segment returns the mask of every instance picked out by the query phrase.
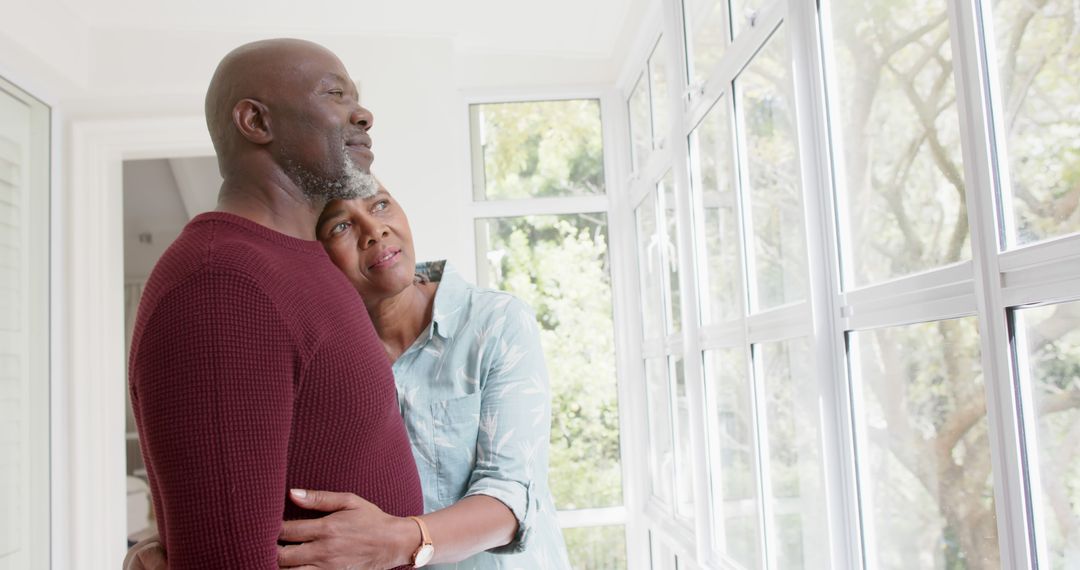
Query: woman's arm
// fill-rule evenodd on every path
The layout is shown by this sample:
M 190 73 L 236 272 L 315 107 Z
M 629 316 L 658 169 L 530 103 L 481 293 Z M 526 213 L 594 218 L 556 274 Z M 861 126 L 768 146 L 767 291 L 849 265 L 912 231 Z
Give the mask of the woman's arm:
M 508 544 L 514 538 L 517 528 L 517 521 L 508 507 L 496 499 L 481 494 L 464 498 L 449 507 L 421 516 L 427 526 L 433 543 L 436 547 L 433 563 L 456 562 L 482 551 Z
M 518 299 L 511 299 L 496 319 L 501 330 L 490 336 L 481 354 L 492 355 L 482 389 L 476 461 L 465 496 L 451 506 L 422 516 L 435 546 L 434 562 L 456 562 L 486 550 L 517 552 L 526 548 L 534 507 L 530 494 L 534 479 L 547 477 L 547 450 L 550 427 L 550 393 L 539 333 L 532 311 Z M 279 558 L 283 567 L 307 564 L 318 566 L 385 564 L 389 566 L 409 563 L 420 542 L 420 529 L 411 519 L 389 516 L 355 495 L 308 490 L 305 497 L 291 497 L 303 507 L 332 513 L 316 520 L 286 522 L 281 539 L 304 544 L 282 547 Z
M 291 492 L 294 502 L 308 509 L 335 512 L 320 519 L 289 521 L 284 523 L 281 540 L 305 543 L 279 549 L 279 566 L 288 567 L 305 565 L 335 567 L 352 564 L 373 565 L 383 568 L 409 564 L 413 554 L 420 544 L 420 530 L 412 519 L 388 516 L 372 504 L 352 494 L 308 490 L 303 498 Z M 422 516 L 436 550 L 431 563 L 458 562 L 478 552 L 509 543 L 515 534 L 517 523 L 511 511 L 496 499 L 480 495 L 464 498 L 450 507 Z M 124 561 L 124 570 L 168 570 L 164 549 L 156 534 L 132 547 Z
M 321 491 L 304 491 L 304 497 L 292 492 L 291 499 L 302 507 L 332 513 L 319 519 L 286 521 L 280 538 L 285 541 L 303 543 L 279 548 L 279 564 L 284 567 L 311 565 L 317 567 L 335 567 L 350 566 L 387 568 L 411 563 L 413 554 L 422 543 L 418 525 L 411 519 L 388 515 L 369 502 L 352 494 Z M 498 500 L 483 495 L 465 498 L 446 508 L 422 516 L 436 550 L 431 563 L 457 562 L 481 551 L 507 544 L 513 537 L 518 524 L 511 511 Z

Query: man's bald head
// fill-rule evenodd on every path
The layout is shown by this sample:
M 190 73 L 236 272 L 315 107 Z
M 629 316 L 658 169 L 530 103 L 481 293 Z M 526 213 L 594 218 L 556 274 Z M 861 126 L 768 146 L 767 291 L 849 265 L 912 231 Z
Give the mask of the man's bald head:
M 219 161 L 223 165 L 233 151 L 240 134 L 233 124 L 233 111 L 237 103 L 245 99 L 252 99 L 271 106 L 287 87 L 298 80 L 296 68 L 312 57 L 329 58 L 341 63 L 334 54 L 318 44 L 300 39 L 280 38 L 257 41 L 243 45 L 233 50 L 221 60 L 211 80 L 205 99 L 205 113 L 207 124 Z
M 271 39 L 246 44 L 227 54 L 216 69 L 206 95 L 205 111 L 207 123 L 218 157 L 219 169 L 227 183 L 241 181 L 247 184 L 285 174 L 307 198 L 315 201 L 370 195 L 377 188 L 369 169 L 373 158 L 368 130 L 372 126 L 373 116 L 359 104 L 357 90 L 340 59 L 321 45 L 297 39 Z

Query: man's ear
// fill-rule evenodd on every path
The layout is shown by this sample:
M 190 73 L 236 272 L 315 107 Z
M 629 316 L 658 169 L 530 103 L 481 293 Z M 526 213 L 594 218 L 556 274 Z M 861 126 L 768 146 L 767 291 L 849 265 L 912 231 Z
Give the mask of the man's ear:
M 241 100 L 234 106 L 232 114 L 233 123 L 244 138 L 255 144 L 267 144 L 273 140 L 269 110 L 264 104 L 254 99 L 247 98 Z

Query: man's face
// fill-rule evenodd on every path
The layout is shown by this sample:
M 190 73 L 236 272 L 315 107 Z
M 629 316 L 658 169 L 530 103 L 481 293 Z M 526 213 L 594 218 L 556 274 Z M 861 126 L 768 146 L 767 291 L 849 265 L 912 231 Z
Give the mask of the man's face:
M 400 206 L 385 189 L 380 188 L 375 195 L 365 199 L 335 200 L 328 204 L 319 220 L 316 234 L 333 262 L 349 279 L 369 307 L 382 299 L 396 295 L 412 284 L 415 273 L 415 254 L 408 220 Z
M 279 158 L 286 173 L 309 198 L 322 200 L 349 199 L 371 196 L 377 189 L 377 183 L 370 173 L 370 167 L 374 159 L 368 132 L 373 123 L 372 114 L 358 104 L 356 87 L 339 61 L 332 53 L 319 49 L 311 49 L 295 68 L 295 74 L 283 87 L 271 117 Z

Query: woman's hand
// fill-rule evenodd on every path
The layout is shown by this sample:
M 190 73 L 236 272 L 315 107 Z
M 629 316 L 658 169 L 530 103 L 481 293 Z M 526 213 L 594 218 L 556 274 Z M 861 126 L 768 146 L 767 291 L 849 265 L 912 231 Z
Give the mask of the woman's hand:
M 419 527 L 414 521 L 386 514 L 373 504 L 353 494 L 293 489 L 290 493 L 292 501 L 303 508 L 331 513 L 321 518 L 316 519 L 285 521 L 279 539 L 302 544 L 279 547 L 278 564 L 283 568 L 319 569 L 382 570 L 410 563 L 412 554 L 421 542 Z

